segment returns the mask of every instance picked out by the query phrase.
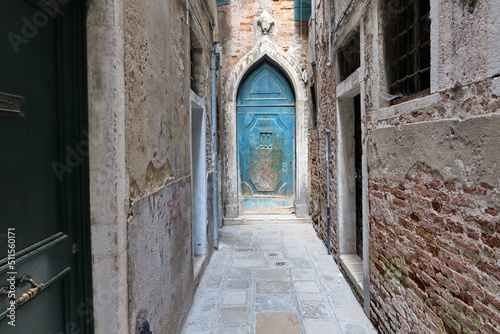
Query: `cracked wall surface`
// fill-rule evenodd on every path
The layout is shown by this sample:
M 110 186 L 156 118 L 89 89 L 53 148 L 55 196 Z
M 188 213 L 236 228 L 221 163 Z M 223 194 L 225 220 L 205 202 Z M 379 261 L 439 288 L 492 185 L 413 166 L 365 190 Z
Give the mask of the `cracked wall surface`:
M 198 0 L 190 1 L 189 13 L 184 0 L 154 2 L 127 0 L 118 1 L 92 0 L 89 7 L 89 108 L 92 152 L 91 161 L 91 180 L 94 277 L 96 332 L 138 333 L 138 321 L 142 318 L 149 322 L 151 330 L 156 333 L 175 333 L 179 331 L 192 303 L 196 281 L 194 276 L 192 247 L 191 106 L 190 92 L 193 88 L 204 106 L 206 128 L 210 129 L 211 99 L 210 62 L 212 47 L 212 25 L 215 21 L 215 1 Z M 213 251 L 213 235 L 212 202 L 207 206 L 207 261 Z M 200 54 L 195 70 L 196 86 L 191 88 L 191 70 L 190 47 L 195 42 Z M 211 159 L 211 133 L 208 129 L 202 136 L 206 136 L 207 165 L 206 180 L 212 180 Z M 210 200 L 212 186 L 208 185 L 205 196 Z

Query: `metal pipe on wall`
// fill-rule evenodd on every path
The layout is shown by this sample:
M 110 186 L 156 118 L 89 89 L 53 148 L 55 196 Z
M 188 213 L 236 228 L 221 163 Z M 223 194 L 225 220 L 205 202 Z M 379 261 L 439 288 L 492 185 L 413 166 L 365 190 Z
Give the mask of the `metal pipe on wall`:
M 311 34 L 312 44 L 312 62 L 314 65 L 317 60 L 316 47 L 316 38 L 317 40 L 316 33 L 316 0 L 311 0 L 311 10 L 312 8 L 311 15 L 312 35 Z
M 216 84 L 217 56 L 216 57 L 215 43 L 214 46 L 214 50 L 212 54 L 211 65 L 211 109 L 212 125 L 211 129 L 212 133 L 212 157 L 213 179 L 212 183 L 213 193 L 213 208 L 214 242 L 214 248 L 218 249 L 219 222 L 218 205 L 218 182 L 217 159 L 217 106 L 216 91 L 217 93 Z
M 326 65 L 328 68 L 332 67 L 333 60 L 332 41 L 332 1 L 334 0 L 329 0 L 329 8 L 328 27 L 328 60 Z
M 330 195 L 330 171 L 329 173 L 330 167 L 329 169 L 330 163 L 330 135 L 331 131 L 329 130 L 330 129 L 326 130 L 326 177 L 327 199 L 327 227 L 328 249 L 328 255 L 332 254 L 331 253 L 331 218 Z

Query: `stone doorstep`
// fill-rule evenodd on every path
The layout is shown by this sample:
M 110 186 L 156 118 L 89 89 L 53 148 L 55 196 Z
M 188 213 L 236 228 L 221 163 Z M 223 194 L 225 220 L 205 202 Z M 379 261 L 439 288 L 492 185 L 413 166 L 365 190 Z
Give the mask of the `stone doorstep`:
M 358 292 L 362 297 L 363 293 L 363 261 L 355 254 L 346 254 L 344 255 L 340 255 L 340 264 L 345 270 L 348 275 L 349 280 L 351 281 L 356 288 Z
M 312 217 L 299 218 L 292 214 L 281 214 L 272 215 L 274 214 L 262 215 L 253 215 L 241 215 L 235 218 L 223 218 L 224 225 L 239 225 L 262 224 L 270 224 L 275 223 L 282 224 L 286 224 L 290 223 L 295 224 L 311 224 L 312 220 Z

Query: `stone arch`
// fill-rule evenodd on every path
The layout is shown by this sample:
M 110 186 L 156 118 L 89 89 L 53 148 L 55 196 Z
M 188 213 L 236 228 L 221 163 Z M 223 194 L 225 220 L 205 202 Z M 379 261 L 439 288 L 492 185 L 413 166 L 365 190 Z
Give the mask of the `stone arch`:
M 227 198 L 225 209 L 227 219 L 239 217 L 239 209 L 238 200 L 239 192 L 237 147 L 236 104 L 238 89 L 248 73 L 254 69 L 255 65 L 266 59 L 276 65 L 287 77 L 295 94 L 296 126 L 296 156 L 295 211 L 296 217 L 305 217 L 309 216 L 307 199 L 308 195 L 308 130 L 307 95 L 300 69 L 292 59 L 283 53 L 278 45 L 271 40 L 268 36 L 264 36 L 260 42 L 241 59 L 234 68 L 228 78 L 228 85 L 226 111 L 226 121 L 228 149 L 227 162 L 228 171 L 226 180 Z

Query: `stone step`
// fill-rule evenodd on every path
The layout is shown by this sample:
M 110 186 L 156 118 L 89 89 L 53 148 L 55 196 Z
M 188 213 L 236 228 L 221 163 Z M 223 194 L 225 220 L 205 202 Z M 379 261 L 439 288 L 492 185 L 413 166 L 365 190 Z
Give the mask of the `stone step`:
M 224 225 L 239 225 L 262 224 L 271 224 L 275 223 L 284 224 L 288 223 L 299 224 L 309 224 L 313 221 L 310 216 L 302 218 L 301 217 L 297 217 L 293 214 L 250 214 L 246 215 L 241 215 L 235 218 L 223 218 Z

